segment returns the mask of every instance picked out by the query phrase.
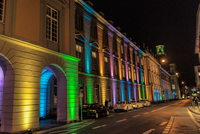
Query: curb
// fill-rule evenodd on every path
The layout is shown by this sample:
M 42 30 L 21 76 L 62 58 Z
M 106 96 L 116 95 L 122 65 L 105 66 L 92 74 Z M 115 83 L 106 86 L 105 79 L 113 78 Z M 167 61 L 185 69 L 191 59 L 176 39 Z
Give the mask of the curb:
M 189 107 L 188 108 L 189 110 L 194 113 L 200 115 L 200 112 L 198 113 L 194 111 Z
M 193 122 L 198 128 L 199 129 L 200 128 L 200 124 L 197 122 L 195 118 L 192 114 L 188 108 L 187 109 L 187 110 L 189 114 L 189 115 Z

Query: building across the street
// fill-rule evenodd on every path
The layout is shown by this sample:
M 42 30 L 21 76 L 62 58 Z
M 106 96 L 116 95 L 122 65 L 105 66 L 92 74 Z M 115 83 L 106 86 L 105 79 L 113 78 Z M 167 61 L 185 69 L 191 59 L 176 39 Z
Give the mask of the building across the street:
M 92 7 L 92 3 L 81 0 L 15 0 L 0 0 L 0 123 L 1 121 L 0 132 L 11 133 L 26 131 L 28 129 L 39 129 L 40 121 L 51 118 L 55 118 L 60 122 L 70 123 L 79 120 L 79 110 L 82 101 L 87 104 L 98 103 L 104 105 L 109 101 L 111 106 L 115 105 L 117 101 L 126 101 L 147 99 L 153 102 L 158 102 L 171 99 L 176 99 L 173 96 L 173 87 L 169 80 L 170 74 L 161 66 L 159 62 L 150 52 L 143 50 L 133 42 L 131 38 L 128 38 L 126 33 L 121 33 L 119 27 L 114 27 L 112 20 L 106 21 L 102 12 L 96 12 Z M 161 44 L 161 55 L 163 47 Z

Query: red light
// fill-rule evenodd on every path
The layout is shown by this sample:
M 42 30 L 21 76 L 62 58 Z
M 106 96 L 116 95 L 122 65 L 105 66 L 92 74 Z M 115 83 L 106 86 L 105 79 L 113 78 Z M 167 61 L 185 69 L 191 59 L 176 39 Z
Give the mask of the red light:
M 112 106 L 115 107 L 115 105 Z
M 125 104 L 123 104 L 123 107 L 125 107 Z

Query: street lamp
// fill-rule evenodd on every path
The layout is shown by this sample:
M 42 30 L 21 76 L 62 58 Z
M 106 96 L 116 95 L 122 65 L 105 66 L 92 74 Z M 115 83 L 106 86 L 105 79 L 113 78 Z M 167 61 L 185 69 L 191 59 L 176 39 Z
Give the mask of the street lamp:
M 183 84 L 184 84 L 184 81 L 180 82 Z
M 178 76 L 178 73 L 175 74 Z
M 162 59 L 161 62 L 164 63 L 167 61 L 164 59 Z

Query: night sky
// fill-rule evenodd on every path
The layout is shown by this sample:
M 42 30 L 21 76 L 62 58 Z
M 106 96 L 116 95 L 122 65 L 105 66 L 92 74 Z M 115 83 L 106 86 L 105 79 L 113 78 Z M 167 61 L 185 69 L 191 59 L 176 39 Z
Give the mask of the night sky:
M 103 11 L 105 20 L 111 20 L 115 23 L 113 25 L 116 27 L 120 27 L 122 33 L 125 32 L 127 33 L 127 37 L 131 37 L 136 44 L 142 46 L 143 43 L 150 48 L 155 51 L 155 46 L 161 44 L 165 46 L 165 52 L 167 56 L 168 63 L 176 63 L 178 71 L 180 75 L 180 80 L 185 82 L 187 86 L 195 85 L 194 70 L 194 65 L 198 65 L 198 59 L 194 52 L 196 28 L 196 15 L 198 7 L 199 0 L 123 0 L 89 0 L 94 4 L 93 7 L 95 11 Z

